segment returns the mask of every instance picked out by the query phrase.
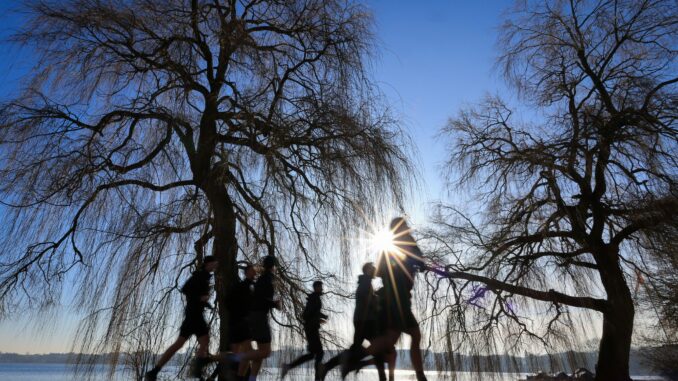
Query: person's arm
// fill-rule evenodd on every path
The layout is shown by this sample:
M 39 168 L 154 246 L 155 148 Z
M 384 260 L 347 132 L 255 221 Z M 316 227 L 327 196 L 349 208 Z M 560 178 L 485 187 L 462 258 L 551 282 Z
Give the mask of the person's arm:
M 326 320 L 328 319 L 328 315 L 324 314 L 322 311 L 322 302 L 319 295 L 318 300 L 318 315 L 320 320 Z
M 258 299 L 261 306 L 266 309 L 279 308 L 279 303 L 273 300 L 274 290 L 272 279 L 269 275 L 264 278 L 260 278 L 257 282 L 255 286 L 255 298 Z
M 181 288 L 181 292 L 186 296 L 187 300 L 191 300 L 196 299 L 199 297 L 197 290 L 197 281 L 196 275 L 194 272 L 188 279 Z
M 271 277 L 270 276 L 267 282 L 266 297 L 266 299 L 267 305 L 269 309 L 273 309 L 274 308 L 278 309 L 279 307 L 279 302 L 273 299 L 274 297 L 274 291 L 273 278 Z
M 199 289 L 196 291 L 199 295 L 200 301 L 203 302 L 204 306 L 208 308 L 213 309 L 214 307 L 209 303 L 210 293 L 210 275 L 206 272 L 201 272 L 199 280 Z

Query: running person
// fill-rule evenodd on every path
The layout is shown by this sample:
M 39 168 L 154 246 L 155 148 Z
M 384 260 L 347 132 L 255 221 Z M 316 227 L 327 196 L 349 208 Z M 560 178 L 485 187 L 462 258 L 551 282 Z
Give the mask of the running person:
M 324 367 L 322 379 L 324 379 L 329 371 L 340 364 L 342 359 L 346 356 L 350 356 L 351 352 L 355 352 L 362 348 L 363 342 L 366 340 L 371 342 L 383 332 L 383 323 L 379 323 L 385 321 L 385 316 L 379 302 L 380 298 L 374 290 L 372 286 L 372 281 L 375 277 L 376 269 L 372 261 L 364 264 L 362 270 L 363 274 L 359 276 L 356 292 L 356 304 L 353 317 L 354 331 L 353 343 L 349 351 L 343 352 L 329 360 Z M 372 361 L 377 368 L 379 379 L 381 381 L 386 381 L 386 377 L 383 364 L 384 362 L 384 356 L 378 355 Z M 389 379 L 393 380 L 394 374 L 393 367 L 395 364 L 395 352 L 394 350 L 387 354 L 389 366 Z M 359 364 L 361 367 L 371 362 L 367 361 Z
M 251 307 L 251 302 L 254 294 L 256 270 L 252 264 L 247 263 L 243 270 L 245 278 L 237 283 L 234 287 L 230 297 L 229 306 L 229 325 L 230 345 L 232 353 L 243 353 L 253 350 L 251 343 L 252 337 L 249 326 L 248 317 Z M 236 372 L 237 380 L 246 380 L 246 376 L 249 366 L 249 361 L 241 361 L 237 366 Z
M 375 355 L 387 353 L 395 344 L 402 333 L 408 334 L 411 338 L 410 356 L 416 375 L 417 381 L 425 381 L 420 345 L 421 339 L 421 332 L 417 321 L 412 312 L 411 293 L 417 271 L 423 271 L 426 267 L 423 261 L 423 255 L 411 234 L 411 230 L 403 218 L 399 217 L 391 221 L 390 228 L 394 235 L 394 242 L 395 250 L 380 255 L 377 271 L 382 280 L 387 329 L 385 335 L 371 343 L 370 347 L 358 355 L 354 355 L 342 365 L 342 375 L 346 375 L 348 370 L 357 366 L 359 359 L 366 354 Z
M 387 332 L 385 322 L 387 321 L 384 291 L 383 287 L 375 292 L 376 297 L 379 304 L 379 320 L 376 325 L 377 331 L 369 341 L 371 343 L 375 342 L 377 338 L 385 336 Z M 388 367 L 388 381 L 395 381 L 395 369 L 397 358 L 395 343 L 382 355 L 383 359 L 379 359 L 380 355 L 375 355 L 375 363 L 378 359 L 383 361 L 384 359 Z M 380 376 L 380 380 L 386 381 L 385 374 Z
M 185 316 L 180 328 L 179 336 L 175 341 L 162 355 L 154 367 L 145 374 L 145 381 L 155 381 L 159 372 L 178 350 L 182 348 L 188 339 L 194 334 L 197 338 L 198 342 L 197 357 L 196 362 L 201 366 L 208 362 L 209 332 L 209 327 L 204 318 L 203 313 L 205 307 L 211 307 L 208 302 L 210 290 L 210 282 L 211 274 L 216 270 L 218 263 L 215 257 L 211 256 L 205 256 L 202 267 L 194 272 L 181 289 L 186 298 Z M 200 377 L 194 374 L 195 377 Z
M 251 361 L 251 372 L 249 378 L 250 381 L 255 381 L 260 370 L 263 360 L 269 357 L 271 353 L 271 340 L 272 336 L 269 321 L 269 316 L 270 310 L 274 308 L 280 309 L 280 304 L 279 300 L 274 300 L 274 280 L 277 261 L 274 256 L 266 256 L 262 261 L 263 271 L 255 283 L 250 306 L 250 310 L 247 316 L 248 326 L 250 331 L 251 339 L 257 343 L 257 349 L 239 353 L 222 353 L 212 357 L 218 361 L 246 363 Z
M 303 325 L 306 336 L 308 353 L 301 356 L 288 364 L 284 364 L 282 368 L 281 378 L 284 378 L 290 370 L 295 368 L 308 361 L 315 359 L 314 367 L 315 371 L 315 380 L 321 379 L 322 365 L 322 361 L 324 353 L 320 336 L 320 325 L 326 321 L 328 316 L 321 312 L 322 308 L 322 303 L 321 298 L 323 291 L 323 284 L 320 280 L 313 283 L 313 292 L 307 296 L 307 303 L 303 312 Z

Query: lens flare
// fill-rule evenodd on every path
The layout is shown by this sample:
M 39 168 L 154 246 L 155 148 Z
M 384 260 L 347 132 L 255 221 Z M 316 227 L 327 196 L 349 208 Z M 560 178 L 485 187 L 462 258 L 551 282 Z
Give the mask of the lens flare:
M 387 228 L 383 228 L 373 233 L 371 237 L 371 243 L 372 249 L 378 252 L 382 252 L 398 254 L 401 252 L 395 243 L 395 236 L 393 232 Z

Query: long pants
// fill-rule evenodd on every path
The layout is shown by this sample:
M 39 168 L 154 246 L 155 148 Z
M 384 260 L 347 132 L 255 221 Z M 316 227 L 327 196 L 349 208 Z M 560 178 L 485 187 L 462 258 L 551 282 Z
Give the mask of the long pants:
M 358 321 L 354 320 L 354 334 L 353 343 L 348 351 L 344 351 L 331 359 L 324 365 L 324 372 L 326 373 L 340 364 L 343 356 L 348 356 L 352 357 L 361 356 L 357 353 L 362 350 L 362 344 L 365 339 L 369 341 L 375 337 L 375 332 L 377 332 L 376 321 Z M 383 356 L 379 355 L 374 357 L 374 364 L 378 372 L 379 381 L 386 381 L 386 374 L 384 368 L 384 360 Z M 369 361 L 361 361 L 354 366 L 352 370 L 359 369 L 365 366 L 369 365 Z
M 321 340 L 320 341 L 319 326 L 304 326 L 307 340 L 307 347 L 308 353 L 304 354 L 288 364 L 288 368 L 292 369 L 308 361 L 315 359 L 315 363 L 314 364 L 316 376 L 319 376 L 319 367 L 321 366 L 324 353 Z

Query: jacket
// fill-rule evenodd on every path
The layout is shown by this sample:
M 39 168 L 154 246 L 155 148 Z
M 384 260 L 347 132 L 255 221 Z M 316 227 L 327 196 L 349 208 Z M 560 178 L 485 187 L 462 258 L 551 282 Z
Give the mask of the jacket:
M 303 312 L 304 325 L 311 327 L 320 327 L 320 321 L 329 317 L 321 312 L 322 306 L 321 297 L 320 293 L 313 292 L 307 296 L 307 302 Z
M 356 305 L 354 311 L 353 320 L 356 321 L 377 320 L 377 313 L 378 303 L 376 295 L 372 286 L 372 278 L 366 275 L 360 275 L 358 279 L 358 285 L 356 291 Z

